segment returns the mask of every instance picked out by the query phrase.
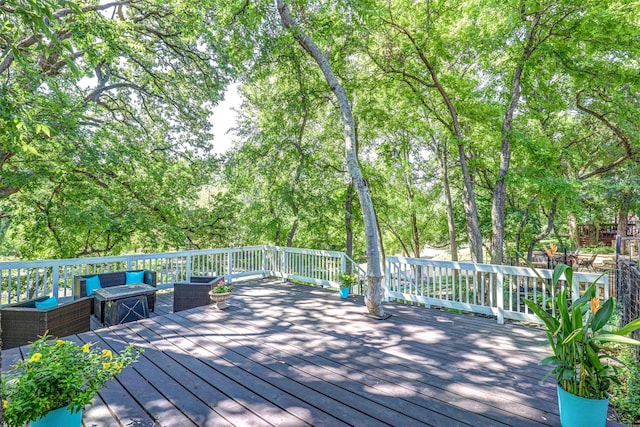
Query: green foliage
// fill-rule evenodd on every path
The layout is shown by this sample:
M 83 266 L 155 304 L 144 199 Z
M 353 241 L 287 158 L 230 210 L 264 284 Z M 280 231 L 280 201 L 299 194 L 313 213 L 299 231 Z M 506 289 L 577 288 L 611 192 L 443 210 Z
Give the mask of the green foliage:
M 347 188 L 341 121 L 319 70 L 283 30 L 270 2 L 208 0 L 203 2 L 143 0 L 120 8 L 119 2 L 101 4 L 64 0 L 7 1 L 0 14 L 3 29 L 0 44 L 0 224 L 3 252 L 26 258 L 84 256 L 200 247 L 268 243 L 332 249 L 344 249 Z M 522 97 L 513 120 L 504 230 L 508 252 L 515 253 L 536 244 L 549 229 L 567 235 L 569 214 L 580 221 L 610 221 L 624 205 L 632 212 L 638 210 L 637 154 L 638 114 L 638 3 L 630 1 L 483 2 L 340 1 L 330 2 L 289 2 L 301 26 L 320 45 L 347 91 L 356 120 L 360 162 L 373 197 L 386 252 L 418 255 L 425 244 L 443 246 L 449 239 L 443 173 L 448 173 L 456 241 L 465 241 L 465 215 L 458 143 L 470 165 L 482 235 L 486 242 L 492 235 L 492 190 L 500 164 L 502 125 L 516 65 L 523 64 Z M 226 82 L 238 77 L 244 100 L 236 133 L 237 149 L 223 161 L 211 155 L 211 107 L 220 97 Z M 455 135 L 447 106 L 433 84 L 434 74 L 451 97 L 464 135 L 460 142 Z M 363 251 L 362 220 L 356 198 L 352 208 L 355 253 Z M 525 57 L 525 35 L 534 29 L 534 50 Z M 205 202 L 197 196 L 204 189 L 213 189 Z
M 20 361 L 2 376 L 2 394 L 4 409 L 4 420 L 11 426 L 21 426 L 42 416 L 52 410 L 69 407 L 72 412 L 76 412 L 92 402 L 96 393 L 125 368 L 137 360 L 142 350 L 129 346 L 117 356 L 109 350 L 101 350 L 88 343 L 82 346 L 70 341 L 50 340 L 48 336 L 43 336 L 34 342 L 30 349 L 28 358 Z
M 611 387 L 611 383 L 619 381 L 616 366 L 607 364 L 610 354 L 607 344 L 612 343 L 640 346 L 640 342 L 626 336 L 640 327 L 640 318 L 618 329 L 610 323 L 614 312 L 614 301 L 611 297 L 601 305 L 596 293 L 597 283 L 590 285 L 581 297 L 572 302 L 571 295 L 573 280 L 573 272 L 571 268 L 560 263 L 554 269 L 551 283 L 547 286 L 553 302 L 552 314 L 534 301 L 525 298 L 525 303 L 544 323 L 548 340 L 554 355 L 543 359 L 540 364 L 551 364 L 553 368 L 548 375 L 555 375 L 556 381 L 564 390 L 581 397 L 592 399 L 604 399 Z
M 581 247 L 580 252 L 584 257 L 587 254 L 615 254 L 615 248 L 611 246 L 584 246 L 586 247 Z
M 220 281 L 212 288 L 211 292 L 216 293 L 225 293 L 232 292 L 233 288 L 233 286 L 230 282 L 229 284 L 225 283 L 224 279 Z
M 637 359 L 636 352 L 628 347 L 624 347 L 617 359 L 623 364 L 619 369 L 619 377 L 620 383 L 614 383 L 610 391 L 611 403 L 614 408 L 619 420 L 626 425 L 632 425 L 637 424 L 640 420 L 640 366 Z
M 354 274 L 340 273 L 339 276 L 340 287 L 343 288 L 351 287 L 352 286 L 358 282 L 358 276 Z
M 114 254 L 143 248 L 160 250 L 206 243 L 200 227 L 213 221 L 185 223 L 184 218 L 203 217 L 201 210 L 194 206 L 198 191 L 213 179 L 209 171 L 218 169 L 214 157 L 209 154 L 210 108 L 219 98 L 227 78 L 226 62 L 212 41 L 208 30 L 215 18 L 203 8 L 190 7 L 179 0 L 164 2 L 147 0 L 125 7 L 117 2 L 101 5 L 65 0 L 11 2 L 0 10 L 7 32 L 0 43 L 3 53 L 0 70 L 3 79 L 0 85 L 0 199 L 5 198 L 0 216 L 10 223 L 7 236 L 15 243 L 6 245 L 12 250 L 17 247 L 22 258 L 55 257 Z

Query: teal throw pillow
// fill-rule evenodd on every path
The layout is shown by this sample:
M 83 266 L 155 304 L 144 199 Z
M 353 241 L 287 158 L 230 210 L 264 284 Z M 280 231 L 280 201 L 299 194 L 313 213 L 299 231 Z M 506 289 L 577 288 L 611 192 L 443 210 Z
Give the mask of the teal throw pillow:
M 141 271 L 137 272 L 126 272 L 126 277 L 125 284 L 134 284 L 143 283 L 144 281 L 144 271 Z
M 99 276 L 95 275 L 95 276 L 88 277 L 85 282 L 86 284 L 86 292 L 87 296 L 88 296 L 92 295 L 95 290 L 101 288 L 101 284 L 100 281 Z
M 52 308 L 58 306 L 58 299 L 52 296 L 42 301 L 39 301 L 35 302 L 35 307 L 39 309 L 47 309 Z

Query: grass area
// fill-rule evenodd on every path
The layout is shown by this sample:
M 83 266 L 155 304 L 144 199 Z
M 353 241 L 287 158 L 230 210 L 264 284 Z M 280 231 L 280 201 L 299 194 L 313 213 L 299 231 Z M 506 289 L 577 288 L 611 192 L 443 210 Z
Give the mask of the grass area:
M 580 253 L 583 254 L 615 254 L 615 248 L 614 248 L 610 246 L 586 246 L 581 248 Z

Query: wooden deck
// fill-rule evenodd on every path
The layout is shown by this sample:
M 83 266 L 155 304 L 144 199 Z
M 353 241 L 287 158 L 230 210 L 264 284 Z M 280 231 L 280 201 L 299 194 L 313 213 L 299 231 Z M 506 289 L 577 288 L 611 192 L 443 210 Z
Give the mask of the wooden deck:
M 384 322 L 367 317 L 361 298 L 340 299 L 336 291 L 269 280 L 239 283 L 236 287 L 229 310 L 220 311 L 211 306 L 171 314 L 171 291 L 160 292 L 155 316 L 145 320 L 96 330 L 73 338 L 116 350 L 131 342 L 145 349 L 145 354 L 98 395 L 93 405 L 86 408 L 83 419 L 84 426 L 296 426 L 387 425 L 407 427 L 417 425 L 452 426 L 523 426 L 560 425 L 553 381 L 539 383 L 547 369 L 537 364 L 546 353 L 544 331 L 517 325 L 499 325 L 492 319 L 389 303 L 384 308 L 393 316 Z M 2 351 L 4 370 L 27 349 Z

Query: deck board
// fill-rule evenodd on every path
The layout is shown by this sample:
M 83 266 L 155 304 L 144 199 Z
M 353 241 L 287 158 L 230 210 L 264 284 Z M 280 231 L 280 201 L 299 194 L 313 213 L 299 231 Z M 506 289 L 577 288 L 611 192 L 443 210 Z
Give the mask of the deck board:
M 560 425 L 553 381 L 539 382 L 549 369 L 537 364 L 548 352 L 544 331 L 515 324 L 497 325 L 494 319 L 391 303 L 384 306 L 393 317 L 382 322 L 365 316 L 365 308 L 360 296 L 342 300 L 336 291 L 269 280 L 240 282 L 236 287 L 229 309 L 222 311 L 210 306 L 172 313 L 172 291 L 158 292 L 155 312 L 146 320 L 105 328 L 92 321 L 94 331 L 70 337 L 79 342 L 92 342 L 119 352 L 129 342 L 145 349 L 143 356 L 98 394 L 94 403 L 86 408 L 83 418 L 84 426 L 339 426 L 344 425 L 367 426 L 551 426 Z M 3 371 L 26 353 L 27 347 L 3 351 Z

